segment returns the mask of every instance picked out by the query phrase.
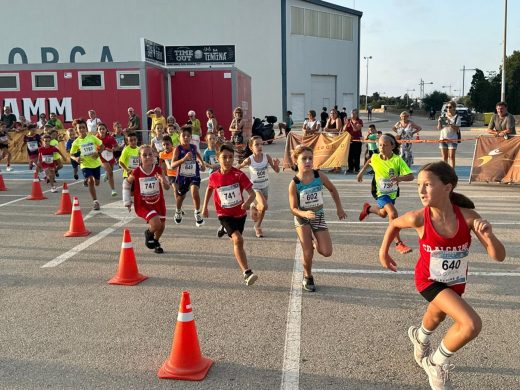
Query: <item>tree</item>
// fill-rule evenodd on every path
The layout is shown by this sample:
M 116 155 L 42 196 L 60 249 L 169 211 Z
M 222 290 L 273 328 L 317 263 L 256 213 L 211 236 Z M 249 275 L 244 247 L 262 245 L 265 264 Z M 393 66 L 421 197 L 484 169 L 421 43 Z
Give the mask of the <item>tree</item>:
M 443 103 L 444 103 L 450 100 L 448 95 L 446 93 L 434 90 L 431 94 L 426 95 L 422 100 L 422 103 L 425 109 L 428 111 L 432 108 L 436 111 L 440 111 L 442 107 Z
M 520 51 L 514 51 L 511 56 L 506 58 L 506 71 L 505 75 L 506 81 L 506 101 L 508 105 L 508 111 L 514 114 L 520 113 Z
M 496 103 L 500 97 L 500 83 L 501 73 L 495 75 L 490 78 L 486 78 L 482 70 L 476 69 L 475 73 L 473 76 L 469 93 L 469 97 L 471 98 L 472 106 L 479 112 L 493 112 Z

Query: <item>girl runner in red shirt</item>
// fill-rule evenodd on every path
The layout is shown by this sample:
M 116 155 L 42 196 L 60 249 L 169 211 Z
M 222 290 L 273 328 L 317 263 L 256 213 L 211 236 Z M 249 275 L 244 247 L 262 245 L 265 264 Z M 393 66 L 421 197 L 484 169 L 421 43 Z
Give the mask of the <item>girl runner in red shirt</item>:
M 57 147 L 50 145 L 51 140 L 51 136 L 48 134 L 44 134 L 42 138 L 43 146 L 38 148 L 38 166 L 40 170 L 44 171 L 49 182 L 51 186 L 51 192 L 55 193 L 57 190 L 55 184 L 56 163 L 53 157 L 54 153 L 58 153 L 61 157 L 62 161 L 66 159 L 65 157 Z
M 103 143 L 104 148 L 100 155 L 101 161 L 105 171 L 104 181 L 108 181 L 109 185 L 111 189 L 111 196 L 117 196 L 117 192 L 115 190 L 113 174 L 113 168 L 116 162 L 114 154 L 114 149 L 119 145 L 113 136 L 109 134 L 107 127 L 104 123 L 98 123 L 97 128 L 97 136 Z
M 467 344 L 479 334 L 482 326 L 481 319 L 475 311 L 462 297 L 467 279 L 468 257 L 472 230 L 493 260 L 503 261 L 506 253 L 503 245 L 493 233 L 491 224 L 474 211 L 474 203 L 466 197 L 453 191 L 457 184 L 458 179 L 453 168 L 445 162 L 441 161 L 424 165 L 418 173 L 418 192 L 424 208 L 409 212 L 398 218 L 391 221 L 383 239 L 379 254 L 380 262 L 384 267 L 396 272 L 397 265 L 388 252 L 391 243 L 401 229 L 414 228 L 419 236 L 420 255 L 415 270 L 415 282 L 417 290 L 429 303 L 420 327 L 414 326 L 409 328 L 408 335 L 414 347 L 414 356 L 416 361 L 428 374 L 430 386 L 434 389 L 444 389 L 449 387 L 449 370 L 453 369 L 453 365 L 448 364 L 448 359 L 458 350 Z M 455 322 L 448 330 L 439 347 L 430 355 L 430 335 L 448 315 Z
M 132 172 L 123 182 L 123 203 L 131 211 L 132 202 L 130 193 L 132 184 L 134 184 L 134 206 L 136 214 L 147 222 L 150 227 L 144 232 L 145 238 L 145 245 L 150 249 L 154 249 L 155 253 L 163 253 L 164 251 L 160 245 L 159 240 L 165 228 L 166 213 L 166 209 L 163 191 L 169 189 L 170 185 L 164 175 L 161 168 L 155 164 L 156 156 L 150 145 L 142 145 L 140 148 L 140 157 L 141 163 L 139 167 L 135 168 Z

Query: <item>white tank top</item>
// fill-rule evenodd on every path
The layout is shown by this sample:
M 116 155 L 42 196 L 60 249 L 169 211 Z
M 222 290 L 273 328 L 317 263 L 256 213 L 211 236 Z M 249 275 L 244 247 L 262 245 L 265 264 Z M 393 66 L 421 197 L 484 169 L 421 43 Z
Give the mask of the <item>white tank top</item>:
M 249 156 L 250 162 L 249 168 L 250 174 L 250 178 L 253 184 L 253 189 L 263 189 L 267 188 L 269 184 L 268 173 L 267 174 L 268 168 L 268 163 L 267 154 L 263 153 L 263 158 L 260 163 L 256 162 L 253 155 Z

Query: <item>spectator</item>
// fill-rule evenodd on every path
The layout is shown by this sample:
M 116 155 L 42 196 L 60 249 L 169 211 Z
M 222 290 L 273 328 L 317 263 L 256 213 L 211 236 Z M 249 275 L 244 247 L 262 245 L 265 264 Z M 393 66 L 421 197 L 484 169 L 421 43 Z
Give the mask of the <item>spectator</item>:
M 324 129 L 325 129 L 327 121 L 329 117 L 328 113 L 327 112 L 327 107 L 323 107 L 320 116 L 320 120 L 321 128 Z
M 413 139 L 414 134 L 418 134 L 422 128 L 410 120 L 408 112 L 404 111 L 400 113 L 400 120 L 392 127 L 392 131 L 396 133 L 396 140 L 402 140 L 409 141 Z M 412 143 L 408 142 L 403 142 L 400 146 L 400 155 L 402 158 L 411 169 L 413 162 Z
M 367 107 L 367 120 L 370 121 L 372 120 L 372 107 L 373 106 L 369 105 Z
M 191 110 L 188 113 L 188 119 L 189 117 L 187 124 L 191 125 L 192 131 L 192 137 L 191 144 L 197 145 L 196 146 L 198 151 L 200 151 L 200 149 L 199 144 L 200 146 L 201 126 L 200 121 L 196 118 L 196 114 L 195 111 Z
M 342 111 L 339 114 L 340 120 L 341 118 L 342 123 L 346 123 L 347 117 L 348 115 L 346 111 L 346 107 L 342 107 Z
M 318 133 L 320 129 L 320 125 L 318 121 L 316 119 L 316 112 L 313 110 L 309 110 L 307 118 L 304 122 L 302 127 L 302 131 L 304 136 L 312 135 Z
M 340 118 L 336 109 L 332 109 L 330 112 L 330 115 L 323 129 L 323 131 L 327 133 L 331 136 L 335 136 L 339 135 L 339 134 L 342 129 L 342 123 Z M 341 171 L 341 167 L 334 167 L 329 173 L 338 173 Z
M 496 111 L 497 113 L 493 115 L 488 126 L 488 133 L 496 136 L 497 137 L 503 137 L 507 139 L 511 135 L 516 135 L 515 122 L 514 116 L 507 111 L 507 104 L 504 102 L 498 102 L 496 105 Z
M 41 113 L 39 116 L 40 120 L 37 123 L 37 128 L 41 130 L 43 130 L 47 121 L 47 117 L 45 113 Z
M 212 109 L 208 109 L 206 112 L 206 115 L 208 119 L 207 124 L 207 132 L 215 133 L 215 136 L 218 128 L 218 124 L 216 119 L 214 115 L 214 113 Z
M 461 124 L 461 118 L 456 112 L 456 103 L 452 101 L 448 104 L 446 113 L 440 116 L 438 120 L 437 128 L 441 130 L 440 135 L 440 140 L 444 140 L 439 145 L 444 162 L 448 163 L 448 159 L 452 168 L 455 168 L 455 158 L 456 150 L 458 145 L 457 141 L 459 137 L 459 133 Z
M 167 128 L 169 127 L 173 127 L 173 130 L 177 132 L 181 131 L 180 130 L 180 127 L 176 120 L 177 119 L 173 116 L 171 115 L 167 117 Z M 175 144 L 172 146 L 176 146 Z
M 286 113 L 286 121 L 278 124 L 279 130 L 279 134 L 277 135 L 282 135 L 282 130 L 286 131 L 285 132 L 285 136 L 287 137 L 292 128 L 292 127 L 294 123 L 292 119 L 292 112 L 288 110 Z
M 7 131 L 13 129 L 17 120 L 16 116 L 11 112 L 11 107 L 9 106 L 5 106 L 4 108 L 4 112 L 0 117 L 0 122 L 3 122 Z
M 166 118 L 163 116 L 161 108 L 157 107 L 153 110 L 150 110 L 145 114 L 152 120 L 151 125 L 151 129 L 154 129 L 156 124 L 158 123 L 162 123 L 164 129 L 165 128 L 167 127 Z
M 51 112 L 50 114 L 50 118 L 48 121 L 52 126 L 54 128 L 58 130 L 64 129 L 63 123 L 61 121 L 57 116 L 56 113 Z
M 130 107 L 128 109 L 128 114 L 129 116 L 126 131 L 133 132 L 137 132 L 135 131 L 141 130 L 141 126 L 140 119 L 135 113 L 134 108 Z
M 92 109 L 88 111 L 89 120 L 88 118 L 86 122 L 87 128 L 90 134 L 96 135 L 97 133 L 97 128 L 98 124 L 102 123 L 102 120 L 96 116 L 96 112 Z
M 22 129 L 27 129 L 31 122 L 24 117 L 26 116 L 20 115 L 19 116 L 18 121 L 20 124 Z
M 356 108 L 351 111 L 351 117 L 347 121 L 344 127 L 344 131 L 348 131 L 351 136 L 351 141 L 349 149 L 348 162 L 348 168 L 346 173 L 359 173 L 360 169 L 360 158 L 362 150 L 362 142 L 359 141 L 363 139 L 362 134 L 363 121 L 359 117 L 359 112 Z

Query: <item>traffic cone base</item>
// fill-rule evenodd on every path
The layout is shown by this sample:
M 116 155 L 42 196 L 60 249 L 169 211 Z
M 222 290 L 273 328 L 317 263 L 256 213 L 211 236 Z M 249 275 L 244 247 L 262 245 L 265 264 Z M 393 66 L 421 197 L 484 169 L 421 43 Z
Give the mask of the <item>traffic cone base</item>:
M 43 194 L 39 180 L 38 174 L 39 173 L 35 172 L 33 180 L 31 193 L 32 194 L 27 197 L 27 200 L 43 200 L 48 198 L 43 195 Z
M 70 226 L 68 231 L 63 235 L 66 237 L 83 237 L 89 235 L 90 231 L 86 230 L 80 208 L 78 198 L 74 196 L 74 201 L 71 216 Z
M 181 300 L 170 357 L 164 362 L 158 373 L 158 377 L 162 379 L 172 379 L 198 381 L 204 379 L 213 363 L 211 359 L 202 356 L 198 340 L 189 294 L 187 291 L 183 291 Z
M 64 183 L 63 186 L 61 199 L 60 203 L 60 207 L 55 213 L 55 215 L 67 215 L 72 213 L 72 204 L 67 184 L 68 183 Z
M 6 191 L 8 190 L 5 185 L 2 174 L 0 171 L 0 191 Z
M 124 229 L 123 236 L 123 240 L 120 254 L 118 271 L 115 276 L 108 281 L 108 284 L 121 285 L 129 285 L 127 286 L 135 285 L 149 278 L 139 273 L 131 239 L 130 233 L 128 229 Z

